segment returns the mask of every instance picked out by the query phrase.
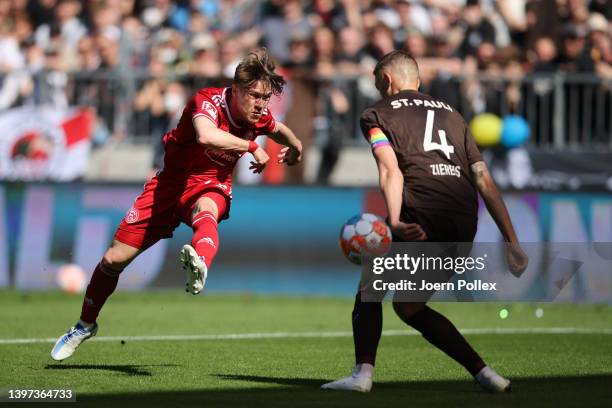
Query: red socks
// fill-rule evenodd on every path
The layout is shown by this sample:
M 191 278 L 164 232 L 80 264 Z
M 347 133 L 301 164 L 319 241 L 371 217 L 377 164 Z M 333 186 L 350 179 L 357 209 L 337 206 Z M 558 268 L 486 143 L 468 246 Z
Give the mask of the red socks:
M 94 323 L 98 317 L 99 313 L 107 299 L 115 291 L 120 274 L 106 267 L 100 262 L 96 267 L 86 291 L 80 319 L 86 323 Z M 218 244 L 218 239 L 217 220 L 213 213 L 206 211 L 202 211 L 193 218 L 192 227 L 194 231 L 192 241 L 192 245 L 198 255 L 203 257 L 206 265 L 209 268 L 217 252 Z
M 117 285 L 119 277 L 119 274 L 107 268 L 100 262 L 96 267 L 86 291 L 80 319 L 86 323 L 94 323 L 96 320 L 100 311 L 108 297 L 113 293 Z
M 192 239 L 192 246 L 198 255 L 204 257 L 204 261 L 208 269 L 209 268 L 218 250 L 218 227 L 216 218 L 212 212 L 206 211 L 202 211 L 193 217 L 192 226 L 194 233 Z

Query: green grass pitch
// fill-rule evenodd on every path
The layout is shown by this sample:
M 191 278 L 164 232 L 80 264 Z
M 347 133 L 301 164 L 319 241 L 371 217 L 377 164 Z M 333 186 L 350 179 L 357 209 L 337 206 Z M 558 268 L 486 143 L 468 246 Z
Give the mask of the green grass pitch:
M 75 389 L 79 404 L 104 407 L 182 407 L 186 406 L 221 407 L 409 407 L 506 406 L 510 407 L 553 406 L 609 406 L 612 396 L 612 307 L 587 305 L 521 304 L 436 304 L 432 307 L 448 316 L 461 329 L 504 329 L 503 333 L 485 332 L 466 334 L 467 338 L 493 368 L 513 381 L 513 391 L 505 396 L 483 393 L 463 369 L 417 335 L 385 335 L 381 340 L 374 387 L 369 395 L 319 390 L 321 384 L 348 374 L 353 364 L 352 339 L 349 335 L 352 298 L 301 298 L 235 295 L 209 295 L 191 296 L 178 291 L 118 293 L 109 300 L 99 320 L 98 338 L 118 337 L 109 341 L 92 340 L 84 343 L 73 357 L 59 364 L 48 357 L 53 343 L 8 344 L 9 339 L 56 338 L 77 319 L 82 297 L 53 293 L 20 293 L 13 291 L 0 291 L 0 388 Z M 172 336 L 237 334 L 242 333 L 311 333 L 311 337 L 292 337 L 231 339 L 167 340 L 155 339 L 137 340 L 133 336 Z M 410 330 L 400 322 L 386 304 L 384 330 Z M 528 328 L 591 328 L 593 332 L 520 332 Z M 510 312 L 505 320 L 498 316 L 502 307 Z M 536 306 L 544 310 L 544 317 L 535 317 Z M 337 333 L 326 338 L 316 333 Z

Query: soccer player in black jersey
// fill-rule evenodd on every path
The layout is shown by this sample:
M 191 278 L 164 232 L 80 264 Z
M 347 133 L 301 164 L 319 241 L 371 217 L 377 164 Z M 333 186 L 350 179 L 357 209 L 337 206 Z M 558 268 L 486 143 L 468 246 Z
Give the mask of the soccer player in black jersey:
M 378 166 L 380 187 L 386 202 L 389 223 L 396 241 L 473 242 L 477 227 L 478 192 L 482 197 L 507 244 L 507 260 L 511 271 L 518 275 L 527 268 L 528 259 L 520 246 L 506 207 L 462 116 L 452 106 L 418 91 L 420 83 L 417 62 L 404 51 L 394 51 L 381 58 L 374 71 L 375 83 L 383 99 L 364 111 L 360 121 L 363 134 L 370 143 Z M 424 338 L 466 368 L 484 389 L 494 392 L 504 392 L 510 390 L 510 381 L 499 375 L 489 367 L 448 319 L 427 306 L 425 302 L 405 302 L 393 301 L 394 310 L 404 322 L 420 332 Z M 321 388 L 368 392 L 371 388 L 377 349 L 382 330 L 382 306 L 380 302 L 364 302 L 358 292 L 352 314 L 356 364 L 352 376 L 325 384 Z

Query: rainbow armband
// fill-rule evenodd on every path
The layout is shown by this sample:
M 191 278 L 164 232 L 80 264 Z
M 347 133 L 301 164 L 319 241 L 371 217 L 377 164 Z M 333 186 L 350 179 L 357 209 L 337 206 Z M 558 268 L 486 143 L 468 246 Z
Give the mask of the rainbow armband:
M 371 128 L 368 133 L 368 140 L 370 144 L 372 149 L 374 150 L 380 147 L 386 146 L 390 146 L 390 143 L 387 137 L 381 129 L 377 128 Z

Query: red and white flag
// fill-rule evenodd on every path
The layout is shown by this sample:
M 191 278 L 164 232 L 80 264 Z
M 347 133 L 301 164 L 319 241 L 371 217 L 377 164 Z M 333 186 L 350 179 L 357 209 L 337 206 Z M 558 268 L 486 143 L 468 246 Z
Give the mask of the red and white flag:
M 92 110 L 79 108 L 65 109 L 56 109 L 48 107 L 21 107 L 0 113 L 0 179 L 29 181 L 40 180 L 70 181 L 82 176 L 86 170 L 89 156 L 91 135 L 95 118 Z

